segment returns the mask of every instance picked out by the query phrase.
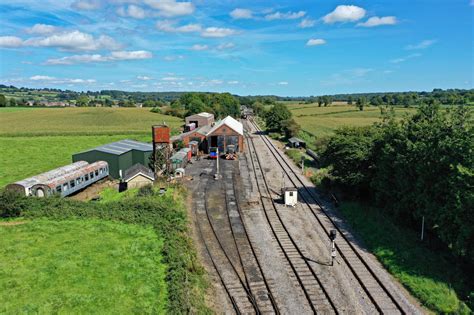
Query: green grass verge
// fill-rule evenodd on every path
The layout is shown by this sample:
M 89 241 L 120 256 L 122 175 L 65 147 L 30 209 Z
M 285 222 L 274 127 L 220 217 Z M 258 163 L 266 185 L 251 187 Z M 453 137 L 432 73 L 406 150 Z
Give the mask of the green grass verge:
M 58 222 L 42 219 L 38 219 L 19 225 L 0 226 L 0 314 L 26 314 L 30 313 L 45 314 L 88 314 L 95 313 L 99 314 L 164 313 L 166 308 L 167 294 L 165 279 L 165 267 L 162 263 L 161 251 L 163 244 L 153 229 L 135 225 L 95 220 L 69 220 Z
M 368 247 L 391 274 L 395 276 L 423 305 L 438 313 L 447 314 L 471 314 L 471 310 L 461 301 L 460 296 L 466 299 L 470 291 L 474 289 L 473 285 L 468 280 L 473 276 L 467 276 L 449 253 L 441 250 L 432 251 L 420 243 L 419 235 L 411 230 L 396 225 L 392 220 L 383 216 L 373 208 L 362 206 L 356 203 L 342 203 L 341 210 L 347 220 Z

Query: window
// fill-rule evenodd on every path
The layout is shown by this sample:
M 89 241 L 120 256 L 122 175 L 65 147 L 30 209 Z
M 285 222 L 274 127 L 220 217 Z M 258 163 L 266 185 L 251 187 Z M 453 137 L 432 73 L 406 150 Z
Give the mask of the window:
M 56 192 L 61 193 L 62 190 L 60 185 L 56 187 Z
M 93 172 L 89 172 L 91 173 L 89 174 L 91 179 L 95 178 L 94 177 L 94 173 Z
M 103 174 L 103 168 L 100 168 L 99 170 L 99 174 Z
M 99 171 L 97 170 L 95 170 L 95 176 L 98 176 L 99 175 Z
M 291 197 L 293 197 L 293 192 L 291 190 L 289 193 L 290 198 Z
M 88 181 L 89 179 L 89 175 L 87 174 L 85 174 L 85 181 Z
M 76 185 L 80 185 L 81 181 L 81 178 L 76 178 Z
M 75 187 L 75 181 L 73 180 L 72 179 L 69 183 L 69 184 L 71 188 Z
M 68 183 L 64 183 L 66 184 L 63 184 L 63 190 L 64 192 L 68 190 Z

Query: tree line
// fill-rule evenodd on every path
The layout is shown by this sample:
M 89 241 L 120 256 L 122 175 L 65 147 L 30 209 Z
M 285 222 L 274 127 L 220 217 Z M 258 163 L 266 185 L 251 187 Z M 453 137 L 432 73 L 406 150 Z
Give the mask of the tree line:
M 324 180 L 325 184 L 341 192 L 347 196 L 364 200 L 376 205 L 382 212 L 393 217 L 401 224 L 419 230 L 423 217 L 425 221 L 426 232 L 440 241 L 455 254 L 474 263 L 474 137 L 473 122 L 470 109 L 464 106 L 446 109 L 441 109 L 439 105 L 421 105 L 416 114 L 400 121 L 387 112 L 383 123 L 361 128 L 344 128 L 337 131 L 324 145 L 320 145 L 322 166 L 329 169 L 329 176 Z

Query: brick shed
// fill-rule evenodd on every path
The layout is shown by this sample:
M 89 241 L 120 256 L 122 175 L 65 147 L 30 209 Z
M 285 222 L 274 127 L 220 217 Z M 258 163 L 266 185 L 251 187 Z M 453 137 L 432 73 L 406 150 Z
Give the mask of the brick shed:
M 187 125 L 195 122 L 196 128 L 202 127 L 208 125 L 210 125 L 215 122 L 214 115 L 206 112 L 201 112 L 201 113 L 189 116 L 185 118 L 185 124 Z
M 227 145 L 235 145 L 237 152 L 242 152 L 244 148 L 243 133 L 243 125 L 238 121 L 231 116 L 227 116 L 227 117 L 215 123 L 206 135 L 208 147 L 218 147 L 220 152 L 226 152 Z

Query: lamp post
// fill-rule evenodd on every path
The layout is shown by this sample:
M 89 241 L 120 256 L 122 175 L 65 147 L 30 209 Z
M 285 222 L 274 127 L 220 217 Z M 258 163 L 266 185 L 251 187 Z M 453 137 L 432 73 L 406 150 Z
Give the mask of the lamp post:
M 219 148 L 217 148 L 216 153 L 217 157 L 216 161 L 217 165 L 217 168 L 215 176 L 214 175 L 215 180 L 218 180 L 219 178 Z
M 331 266 L 333 266 L 334 259 L 336 258 L 336 254 L 335 241 L 337 235 L 337 231 L 335 229 L 331 229 L 330 232 L 329 237 L 331 241 Z

